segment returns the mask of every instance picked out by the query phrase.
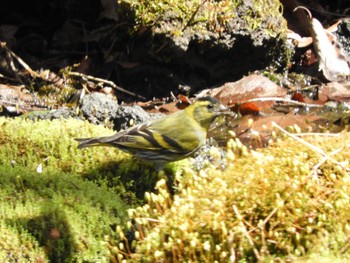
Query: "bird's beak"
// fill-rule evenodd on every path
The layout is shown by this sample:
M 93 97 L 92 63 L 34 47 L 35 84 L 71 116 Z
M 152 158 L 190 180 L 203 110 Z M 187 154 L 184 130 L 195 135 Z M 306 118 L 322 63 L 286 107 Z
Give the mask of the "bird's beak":
M 229 108 L 228 108 L 222 104 L 219 105 L 219 110 L 220 112 L 224 112 L 229 110 Z
M 227 107 L 222 104 L 219 105 L 219 110 L 217 114 L 218 116 L 221 115 L 237 115 L 233 112 Z

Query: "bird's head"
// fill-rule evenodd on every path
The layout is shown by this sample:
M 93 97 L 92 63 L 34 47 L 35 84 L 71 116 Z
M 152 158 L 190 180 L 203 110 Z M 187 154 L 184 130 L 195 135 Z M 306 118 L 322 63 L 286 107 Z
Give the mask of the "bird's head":
M 230 110 L 220 103 L 220 101 L 212 97 L 203 97 L 198 99 L 194 102 L 194 103 L 185 109 L 188 113 L 189 114 L 193 114 L 193 117 L 203 128 L 208 129 L 210 125 L 214 120 L 217 116 L 224 114 L 228 114 Z

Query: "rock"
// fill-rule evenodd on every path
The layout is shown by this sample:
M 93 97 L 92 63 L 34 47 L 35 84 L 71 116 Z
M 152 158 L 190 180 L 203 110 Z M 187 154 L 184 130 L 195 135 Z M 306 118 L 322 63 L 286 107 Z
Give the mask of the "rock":
M 114 130 L 121 130 L 126 129 L 132 126 L 149 121 L 153 119 L 158 118 L 164 114 L 150 114 L 144 110 L 139 106 L 121 106 L 117 104 L 117 101 L 104 94 L 96 92 L 96 93 L 89 94 L 84 97 L 82 102 L 81 111 L 84 117 L 91 122 L 95 124 L 103 124 L 101 125 L 111 124 Z
M 117 117 L 117 111 L 119 106 L 116 100 L 113 99 L 102 93 L 95 92 L 95 93 L 85 95 L 82 101 L 80 110 L 82 114 L 86 119 L 95 124 L 105 124 L 111 121 Z
M 64 107 L 59 109 L 51 110 L 33 111 L 23 115 L 24 118 L 31 120 L 47 120 L 62 119 L 73 118 L 77 118 L 76 113 L 74 109 Z
M 73 108 L 66 108 L 66 107 L 55 110 L 45 111 L 34 111 L 24 115 L 24 117 L 33 120 L 40 120 L 49 119 L 49 120 L 65 118 L 72 118 L 85 119 L 94 124 L 99 125 L 106 125 L 112 127 L 117 131 L 129 128 L 131 126 L 146 122 L 163 116 L 161 113 L 148 113 L 139 106 L 136 105 L 132 106 L 122 106 L 118 105 L 117 101 L 102 93 L 95 92 L 95 93 L 85 95 L 82 101 L 80 109 L 80 114 Z
M 149 113 L 144 110 L 139 106 L 120 106 L 117 111 L 117 115 L 114 119 L 113 117 L 114 129 L 118 131 L 126 129 L 134 125 L 135 125 L 150 121 L 157 118 L 164 116 L 163 114 L 155 113 Z
M 132 38 L 129 52 L 131 56 L 130 60 L 139 63 L 135 68 L 120 68 L 120 82 L 124 87 L 138 94 L 142 90 L 142 95 L 148 98 L 168 96 L 171 90 L 176 96 L 180 85 L 190 86 L 193 94 L 203 88 L 237 80 L 249 72 L 267 67 L 274 61 L 282 66 L 288 58 L 284 41 L 286 29 L 286 23 L 280 10 L 281 6 L 280 1 L 242 1 L 238 3 L 234 1 L 204 1 L 200 3 L 193 1 L 183 1 L 175 5 L 163 0 L 154 0 L 146 2 L 130 0 L 122 0 L 119 7 L 126 13 L 130 13 L 130 7 L 135 15 L 136 27 L 140 30 Z M 154 6 L 163 6 L 153 11 Z

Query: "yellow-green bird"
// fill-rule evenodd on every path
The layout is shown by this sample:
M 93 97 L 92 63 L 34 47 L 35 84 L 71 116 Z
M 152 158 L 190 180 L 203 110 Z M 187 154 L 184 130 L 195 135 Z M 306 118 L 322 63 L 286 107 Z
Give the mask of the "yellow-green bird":
M 135 126 L 111 136 L 95 138 L 81 139 L 77 139 L 80 143 L 78 148 L 82 148 L 92 146 L 113 146 L 131 154 L 138 158 L 155 163 L 158 168 L 169 162 L 180 160 L 190 156 L 205 144 L 208 129 L 216 117 L 223 114 L 229 114 L 228 109 L 221 104 L 217 99 L 210 97 L 204 97 L 197 100 L 185 109 L 155 120 Z

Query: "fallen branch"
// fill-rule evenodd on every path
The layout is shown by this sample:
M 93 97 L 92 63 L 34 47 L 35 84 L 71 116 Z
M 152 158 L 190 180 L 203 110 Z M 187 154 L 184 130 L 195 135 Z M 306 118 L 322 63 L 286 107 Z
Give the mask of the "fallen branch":
M 115 89 L 129 95 L 140 99 L 145 100 L 146 98 L 138 94 L 136 94 L 125 89 L 115 84 L 114 82 L 100 78 L 99 78 L 81 73 L 77 72 L 69 72 L 68 75 L 72 76 L 76 76 L 81 78 L 84 79 L 91 80 L 97 82 L 103 83 L 109 85 Z
M 243 232 L 252 248 L 254 253 L 256 257 L 258 262 L 260 262 L 261 258 L 261 257 L 251 237 L 250 236 L 248 231 L 246 227 L 243 222 L 243 218 L 238 209 L 237 206 L 233 205 L 232 207 L 237 217 L 240 222 L 240 226 L 242 227 Z
M 328 159 L 327 157 L 323 157 L 314 167 L 312 172 L 308 175 L 311 176 L 311 174 L 314 174 L 314 178 L 317 178 L 317 169 L 323 165 Z M 332 156 L 342 151 L 345 147 L 345 146 L 342 147 L 337 149 L 333 151 L 328 155 L 331 156 Z M 349 147 L 349 145 L 345 145 L 348 147 Z M 348 169 L 347 167 L 346 169 Z
M 299 134 L 295 134 L 295 136 L 301 136 L 299 137 L 306 136 L 317 136 L 332 137 L 339 137 L 339 134 L 335 133 L 297 133 Z
M 290 137 L 299 142 L 320 155 L 325 158 L 325 162 L 327 160 L 329 160 L 343 168 L 343 169 L 348 170 L 348 168 L 344 166 L 344 165 L 333 158 L 328 154 L 327 154 L 320 148 L 292 134 L 285 130 L 276 123 L 274 122 L 272 122 L 272 126 L 276 127 L 279 130 Z
M 17 61 L 24 69 L 28 71 L 30 75 L 34 78 L 39 78 L 40 76 L 39 74 L 30 68 L 30 66 L 26 63 L 17 55 L 11 50 L 8 48 L 6 42 L 0 42 L 0 47 L 4 49 L 5 50 L 7 54 L 11 55 L 11 57 L 14 57 Z M 12 70 L 16 72 L 17 70 L 12 62 L 9 66 L 10 66 Z
M 295 101 L 293 100 L 276 97 L 265 97 L 263 98 L 257 98 L 251 99 L 243 102 L 241 103 L 256 102 L 273 101 L 280 102 L 284 102 L 296 105 L 313 108 L 321 108 L 324 106 L 316 104 L 311 104 Z

